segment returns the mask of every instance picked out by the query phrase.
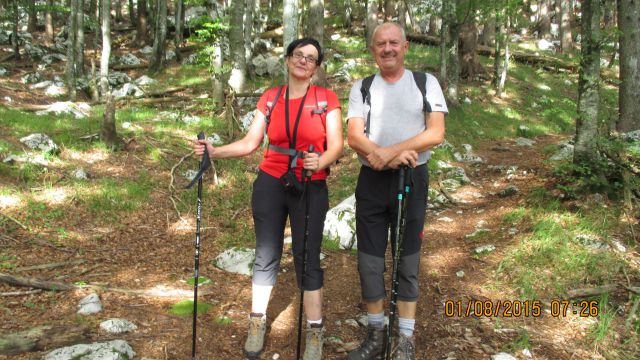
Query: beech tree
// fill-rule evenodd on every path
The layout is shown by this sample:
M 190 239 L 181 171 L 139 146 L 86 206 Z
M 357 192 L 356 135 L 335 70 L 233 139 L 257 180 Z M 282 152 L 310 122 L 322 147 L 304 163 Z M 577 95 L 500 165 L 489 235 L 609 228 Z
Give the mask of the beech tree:
M 245 50 L 244 37 L 243 18 L 246 4 L 244 0 L 237 0 L 233 2 L 230 24 L 229 35 L 229 43 L 230 55 L 232 66 L 231 72 L 228 83 L 235 92 L 240 92 L 245 88 L 247 72 L 246 67 Z
M 365 25 L 366 27 L 366 41 L 367 45 L 371 45 L 373 31 L 378 24 L 378 3 L 374 0 L 366 1 L 367 16 Z
M 77 20 L 79 11 L 78 4 L 79 0 L 70 0 L 70 11 L 68 17 L 68 25 L 67 54 L 67 61 L 65 70 L 66 76 L 66 83 L 68 91 L 68 96 L 70 101 L 76 101 L 76 78 L 77 72 L 76 67 L 77 58 L 76 54 L 77 48 L 77 32 L 78 24 Z
M 104 114 L 100 133 L 101 139 L 114 148 L 119 142 L 116 129 L 115 108 L 115 102 L 111 93 L 108 80 L 111 46 L 110 23 L 110 16 L 111 0 L 101 0 L 101 21 L 102 43 L 102 52 L 100 66 L 100 79 L 101 95 L 105 105 Z
M 298 37 L 298 7 L 297 0 L 284 0 L 283 7 L 283 45 L 285 50 L 290 42 L 294 40 Z
M 165 58 L 165 44 L 167 29 L 167 0 L 157 0 L 157 6 L 155 20 L 155 25 L 153 49 L 153 57 L 150 66 L 150 71 L 154 73 L 163 70 Z
M 560 47 L 562 52 L 570 51 L 573 47 L 572 31 L 571 26 L 571 15 L 572 11 L 570 1 L 568 0 L 559 0 L 560 4 Z
M 323 49 L 324 48 L 323 44 L 324 30 L 323 19 L 324 21 L 324 0 L 311 0 L 309 6 L 307 27 L 304 35 L 317 39 Z M 317 70 L 314 79 L 316 84 L 322 86 L 327 87 L 327 83 L 326 74 L 323 66 L 320 66 Z
M 148 41 L 148 33 L 147 28 L 148 24 L 147 17 L 147 0 L 137 0 L 137 13 L 136 30 L 136 34 L 135 43 L 139 46 L 143 46 L 147 45 Z
M 54 0 L 46 0 L 47 5 L 45 9 L 45 43 L 48 45 L 52 45 L 54 42 L 54 32 L 53 15 L 52 13 L 54 4 Z
M 574 164 L 589 164 L 598 158 L 598 154 L 596 144 L 598 136 L 599 93 L 601 40 L 600 33 L 601 0 L 583 0 L 582 5 L 582 19 L 581 23 L 582 33 L 581 54 L 578 96 L 578 115 L 576 127 L 574 158 Z
M 620 78 L 621 80 L 619 90 L 619 117 L 616 129 L 621 132 L 628 132 L 640 129 L 640 28 L 640 2 L 635 0 L 618 0 L 618 12 L 620 59 Z

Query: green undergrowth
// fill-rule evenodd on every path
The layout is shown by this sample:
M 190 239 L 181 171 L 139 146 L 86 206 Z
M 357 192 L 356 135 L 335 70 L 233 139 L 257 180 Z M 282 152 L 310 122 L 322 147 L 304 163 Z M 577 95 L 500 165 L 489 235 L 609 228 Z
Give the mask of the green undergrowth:
M 530 231 L 523 233 L 515 246 L 511 247 L 497 268 L 498 278 L 506 281 L 518 289 L 520 297 L 526 299 L 536 299 L 567 298 L 568 291 L 572 289 L 607 284 L 613 281 L 626 265 L 623 256 L 612 250 L 614 241 L 620 241 L 612 235 L 614 229 L 620 225 L 617 218 L 618 210 L 599 206 L 594 203 L 588 204 L 582 209 L 568 209 L 544 188 L 537 188 L 529 195 L 526 206 L 515 209 L 503 217 L 503 221 L 511 226 L 525 221 L 530 224 Z M 608 250 L 599 249 L 598 244 L 607 244 Z

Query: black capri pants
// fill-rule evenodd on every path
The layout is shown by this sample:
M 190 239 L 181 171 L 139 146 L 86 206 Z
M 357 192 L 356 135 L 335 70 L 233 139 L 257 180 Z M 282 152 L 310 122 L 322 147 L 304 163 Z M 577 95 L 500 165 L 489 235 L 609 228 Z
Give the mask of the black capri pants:
M 385 298 L 386 294 L 384 279 L 385 264 L 384 259 L 390 232 L 392 245 L 395 243 L 395 231 L 398 202 L 397 196 L 398 186 L 398 170 L 376 171 L 366 166 L 362 166 L 359 176 L 355 194 L 356 198 L 356 230 L 358 246 L 358 267 L 361 283 L 362 296 L 365 301 L 372 302 Z M 426 164 L 413 168 L 412 175 L 412 187 L 407 198 L 406 219 L 406 225 L 398 270 L 398 299 L 402 301 L 415 302 L 419 296 L 418 280 L 421 248 L 428 190 L 428 170 Z
M 305 210 L 305 202 L 304 195 L 295 195 L 285 190 L 280 180 L 261 170 L 253 184 L 252 206 L 256 237 L 256 257 L 253 269 L 253 283 L 257 285 L 271 286 L 275 284 L 280 265 L 280 260 L 282 256 L 284 231 L 287 218 L 289 216 L 292 234 L 292 244 L 297 283 L 301 289 L 302 269 L 302 255 L 304 236 Z M 310 201 L 309 233 L 307 247 L 305 290 L 312 291 L 322 288 L 323 284 L 323 271 L 320 266 L 320 254 L 324 223 L 328 207 L 328 190 L 325 180 L 314 180 L 309 183 Z

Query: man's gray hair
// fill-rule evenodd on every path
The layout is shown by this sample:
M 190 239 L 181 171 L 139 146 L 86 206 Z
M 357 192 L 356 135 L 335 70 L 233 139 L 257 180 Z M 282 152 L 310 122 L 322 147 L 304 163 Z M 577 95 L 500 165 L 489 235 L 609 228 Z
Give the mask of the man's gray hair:
M 373 40 L 378 30 L 382 28 L 391 27 L 389 26 L 395 27 L 400 30 L 402 40 L 405 41 L 407 40 L 405 31 L 403 27 L 399 24 L 394 22 L 386 22 L 376 26 L 371 36 L 371 43 L 373 43 Z

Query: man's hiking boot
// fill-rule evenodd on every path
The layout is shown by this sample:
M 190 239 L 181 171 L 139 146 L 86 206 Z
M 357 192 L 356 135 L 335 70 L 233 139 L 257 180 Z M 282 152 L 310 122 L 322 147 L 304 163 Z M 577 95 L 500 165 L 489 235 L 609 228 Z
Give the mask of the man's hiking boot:
M 398 343 L 394 353 L 393 360 L 415 360 L 415 341 L 413 336 L 407 336 L 400 334 L 398 339 Z
M 303 356 L 303 360 L 322 360 L 323 340 L 324 326 L 320 324 L 316 325 L 311 325 L 307 324 L 306 334 L 305 351 Z
M 254 314 L 250 314 L 249 323 L 248 336 L 246 340 L 244 348 L 244 352 L 245 356 L 251 359 L 256 358 L 259 356 L 263 349 L 265 333 L 266 333 L 266 315 L 256 316 Z
M 386 338 L 386 332 L 384 327 L 380 328 L 376 328 L 371 326 L 367 326 L 367 337 L 358 348 L 352 351 L 348 355 L 348 360 L 371 360 L 376 359 L 380 356 L 384 355 L 384 346 Z

